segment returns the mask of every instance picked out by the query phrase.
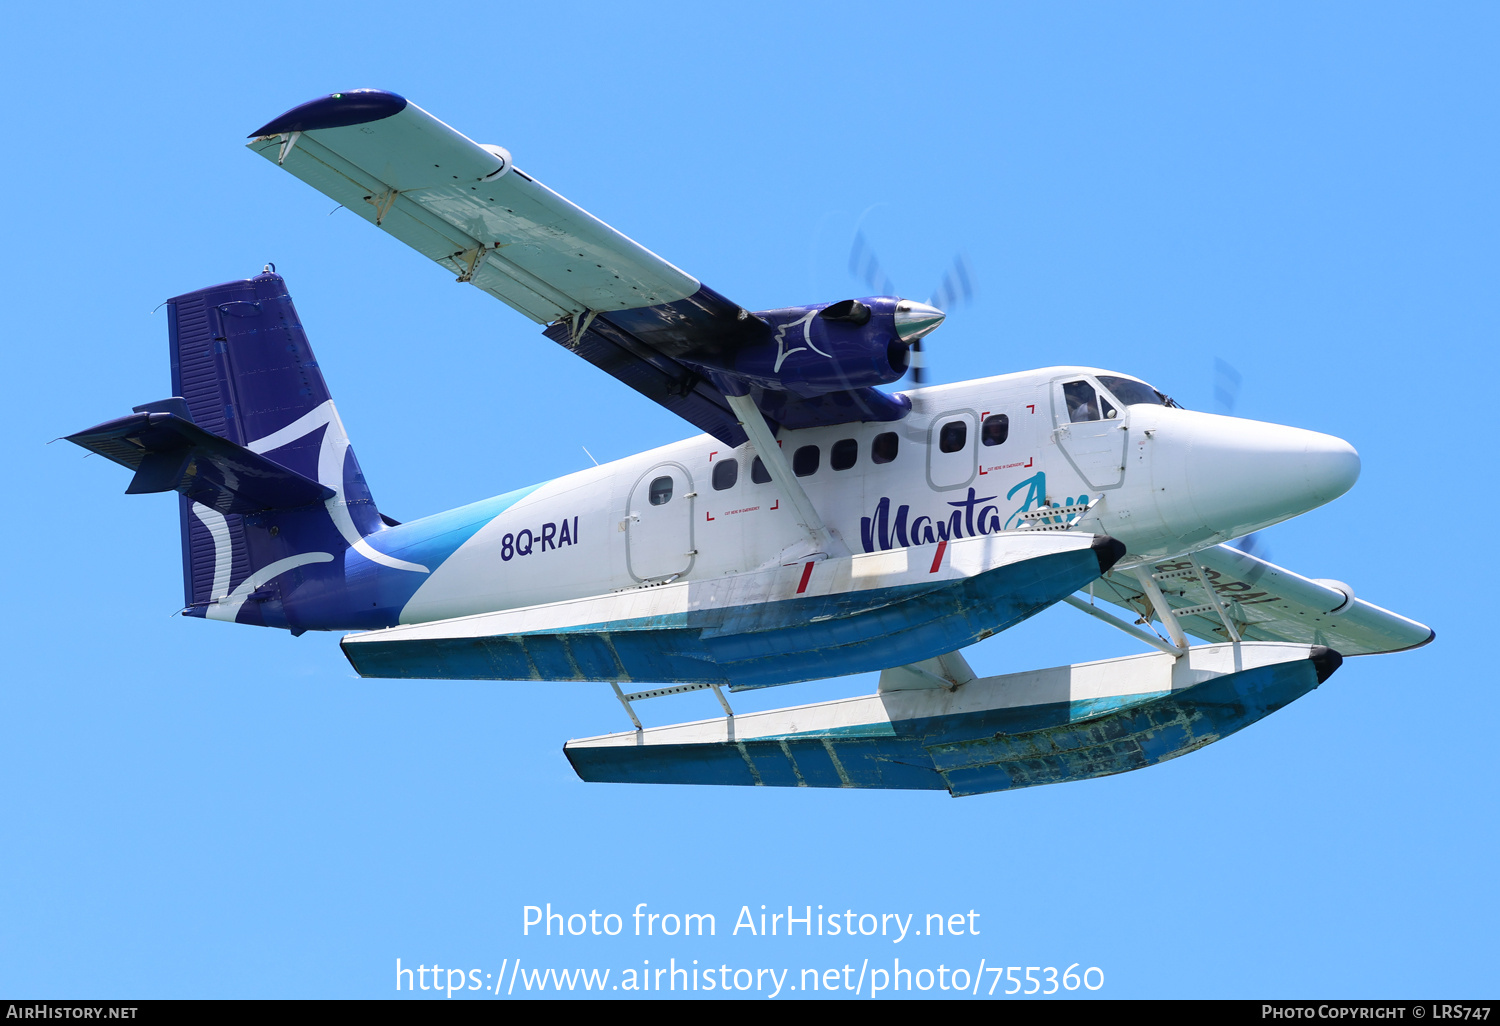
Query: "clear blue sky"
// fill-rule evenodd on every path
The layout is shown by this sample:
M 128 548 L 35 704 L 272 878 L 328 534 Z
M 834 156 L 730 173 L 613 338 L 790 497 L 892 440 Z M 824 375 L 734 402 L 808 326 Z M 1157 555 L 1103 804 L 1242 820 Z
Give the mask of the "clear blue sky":
M 496 972 L 506 958 L 538 966 L 622 968 L 668 962 L 790 969 L 873 964 L 1100 966 L 1108 996 L 1473 996 L 1495 991 L 1496 690 L 1484 580 L 1495 491 L 1492 366 L 1497 323 L 1497 8 L 1483 4 L 756 4 L 731 14 L 702 3 L 347 7 L 269 2 L 246 7 L 92 4 L 19 7 L 7 14 L 4 291 L 8 566 L 0 711 L 0 994 L 46 997 L 380 996 L 392 993 L 395 963 Z M 902 292 L 924 299 L 955 250 L 969 253 L 981 290 L 929 343 L 939 381 L 1068 362 L 1140 374 L 1191 406 L 1212 410 L 1215 357 L 1243 373 L 1237 413 L 1346 436 L 1364 459 L 1362 481 L 1337 503 L 1266 533 L 1274 560 L 1435 626 L 1439 640 L 1417 653 L 1351 660 L 1321 689 L 1242 734 L 1161 767 L 1098 781 L 956 800 L 939 794 L 583 785 L 562 758 L 562 741 L 627 726 L 607 686 L 364 681 L 353 678 L 336 641 L 174 617 L 182 582 L 173 498 L 124 496 L 125 471 L 52 440 L 169 391 L 163 298 L 275 264 L 287 278 L 382 510 L 405 520 L 580 468 L 691 434 L 684 424 L 542 339 L 536 328 L 243 149 L 246 132 L 316 94 L 363 86 L 394 89 L 477 139 L 507 146 L 525 170 L 751 309 L 858 294 L 843 264 L 859 218 Z M 890 941 L 727 937 L 741 905 L 906 913 L 978 911 L 980 935 Z M 969 650 L 976 669 L 990 674 L 1131 652 L 1134 642 L 1063 608 Z M 522 937 L 523 905 L 564 910 L 714 912 L 713 940 Z M 870 677 L 776 690 L 741 702 L 763 708 L 874 689 Z M 650 722 L 710 714 L 692 697 L 646 705 Z

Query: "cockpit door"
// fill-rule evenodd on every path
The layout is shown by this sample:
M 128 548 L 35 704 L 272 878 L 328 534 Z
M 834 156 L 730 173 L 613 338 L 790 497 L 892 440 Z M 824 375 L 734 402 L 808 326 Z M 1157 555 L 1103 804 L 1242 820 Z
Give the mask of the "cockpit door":
M 1055 436 L 1062 451 L 1091 487 L 1104 490 L 1118 486 L 1123 482 L 1125 448 L 1128 434 L 1128 408 L 1121 408 L 1087 376 L 1076 375 L 1055 380 L 1053 384 L 1053 406 L 1056 429 Z

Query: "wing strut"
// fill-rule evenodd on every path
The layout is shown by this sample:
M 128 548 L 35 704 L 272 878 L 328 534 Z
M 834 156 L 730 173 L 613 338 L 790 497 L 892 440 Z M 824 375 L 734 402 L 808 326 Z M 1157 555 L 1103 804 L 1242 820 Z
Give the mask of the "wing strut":
M 1065 602 L 1170 654 L 1181 655 L 1191 647 L 1177 618 L 1214 611 L 1225 626 L 1228 639 L 1235 644 L 1243 640 L 1228 612 L 1228 604 L 1219 599 L 1216 592 L 1210 585 L 1201 565 L 1191 552 L 1184 557 L 1191 566 L 1187 569 L 1153 573 L 1149 566 L 1136 567 L 1135 576 L 1159 619 L 1171 637 L 1171 645 L 1115 618 L 1072 596 L 1065 598 Z M 1174 610 L 1167 601 L 1158 582 L 1182 578 L 1194 580 L 1211 599 L 1208 603 Z
M 813 546 L 809 556 L 844 555 L 843 548 L 835 542 L 809 498 L 796 479 L 760 410 L 750 396 L 733 395 L 726 389 L 724 393 L 729 405 L 776 485 L 791 505 L 799 523 L 807 533 Z
M 1186 557 L 1191 563 L 1191 569 L 1197 581 L 1209 598 L 1211 605 L 1224 625 L 1230 641 L 1237 643 L 1242 640 L 1238 631 L 1228 612 L 1228 603 L 1220 600 L 1215 589 L 1211 587 L 1201 565 L 1194 554 L 1190 554 Z M 1183 611 L 1177 611 L 1176 616 L 1184 615 Z M 1153 575 L 1160 577 L 1166 575 Z
M 1152 634 L 1107 613 L 1071 594 L 1063 599 L 1065 603 L 1106 623 L 1155 648 L 1174 656 L 1181 654 L 1176 647 Z
M 644 729 L 631 702 L 652 698 L 668 696 L 706 689 L 712 689 L 721 707 L 725 712 L 729 735 L 732 739 L 734 732 L 734 713 L 717 683 L 693 683 L 666 687 L 628 694 L 624 693 L 617 682 L 611 681 L 611 685 L 617 697 L 625 709 L 637 732 L 643 731 Z
M 939 688 L 952 693 L 979 678 L 960 651 L 954 651 L 934 658 L 887 669 L 881 672 L 877 691 L 883 694 L 897 691 Z
M 1177 647 L 1177 654 L 1185 653 L 1190 646 L 1173 610 L 1163 594 L 1148 565 L 1135 568 L 1135 574 L 1159 619 L 1167 630 L 1172 641 Z

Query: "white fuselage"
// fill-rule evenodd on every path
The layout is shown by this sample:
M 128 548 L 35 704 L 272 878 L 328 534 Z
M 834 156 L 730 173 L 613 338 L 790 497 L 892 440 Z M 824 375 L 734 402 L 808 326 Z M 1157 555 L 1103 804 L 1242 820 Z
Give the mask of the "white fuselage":
M 776 436 L 789 463 L 806 470 L 812 458 L 797 451 L 817 447 L 817 469 L 796 478 L 839 546 L 856 553 L 1021 528 L 1020 514 L 1044 506 L 1090 506 L 1073 529 L 1115 536 L 1129 549 L 1122 566 L 1194 550 L 1234 538 L 1319 506 L 1347 490 L 1358 476 L 1359 458 L 1347 442 L 1314 432 L 1148 404 L 1111 403 L 1093 368 L 1057 367 L 907 391 L 913 411 L 898 423 L 861 423 L 783 431 Z M 798 560 L 813 547 L 774 480 L 752 478 L 753 445 L 730 449 L 709 435 L 699 436 L 545 483 L 485 524 L 425 580 L 401 612 L 405 624 L 564 600 L 681 579 L 702 580 Z M 1063 385 L 1083 380 L 1099 391 L 1102 408 L 1072 415 Z M 876 463 L 877 436 L 896 435 L 895 458 Z M 734 473 L 715 468 L 735 460 Z M 890 438 L 878 445 L 888 455 Z

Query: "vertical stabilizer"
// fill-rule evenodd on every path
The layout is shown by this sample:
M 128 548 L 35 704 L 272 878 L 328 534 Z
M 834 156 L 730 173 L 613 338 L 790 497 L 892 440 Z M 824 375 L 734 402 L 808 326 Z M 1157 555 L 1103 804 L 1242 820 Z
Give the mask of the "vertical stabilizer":
M 173 395 L 183 398 L 194 423 L 335 491 L 321 506 L 295 512 L 223 513 L 182 497 L 180 501 L 184 555 L 185 611 L 190 615 L 298 629 L 281 601 L 283 589 L 293 587 L 319 563 L 338 561 L 349 547 L 374 553 L 362 539 L 381 528 L 380 518 L 283 279 L 268 267 L 264 274 L 199 290 L 168 300 Z

